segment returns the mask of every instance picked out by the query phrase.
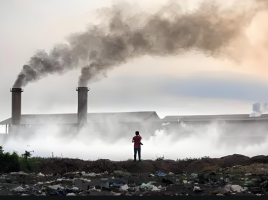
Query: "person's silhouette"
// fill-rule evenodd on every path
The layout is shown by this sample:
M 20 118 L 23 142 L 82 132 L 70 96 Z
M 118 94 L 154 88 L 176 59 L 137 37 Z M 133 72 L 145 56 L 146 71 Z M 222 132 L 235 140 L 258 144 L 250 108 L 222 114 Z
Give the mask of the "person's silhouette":
M 139 131 L 136 131 L 135 134 L 137 135 L 133 137 L 132 142 L 133 144 L 134 142 L 134 161 L 136 161 L 136 155 L 138 151 L 139 161 L 141 161 L 141 145 L 143 145 L 141 142 L 142 137 L 139 135 Z

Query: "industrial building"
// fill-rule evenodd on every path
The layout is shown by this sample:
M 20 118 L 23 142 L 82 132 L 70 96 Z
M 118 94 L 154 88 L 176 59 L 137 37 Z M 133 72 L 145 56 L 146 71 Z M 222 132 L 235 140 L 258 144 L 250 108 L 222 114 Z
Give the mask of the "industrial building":
M 27 130 L 28 133 L 35 132 L 39 129 L 49 125 L 56 125 L 61 127 L 65 132 L 72 132 L 79 131 L 82 127 L 91 131 L 103 133 L 107 133 L 111 128 L 118 132 L 118 134 L 123 134 L 127 132 L 133 132 L 138 130 L 145 135 L 149 135 L 153 133 L 158 129 L 160 129 L 163 123 L 169 123 L 168 127 L 170 131 L 177 130 L 181 122 L 191 126 L 191 125 L 196 127 L 215 122 L 223 126 L 227 136 L 234 137 L 234 130 L 241 129 L 241 131 L 236 131 L 235 135 L 254 137 L 265 137 L 262 130 L 262 135 L 258 135 L 258 131 L 255 127 L 261 127 L 266 130 L 268 130 L 268 114 L 264 114 L 259 117 L 251 117 L 247 114 L 225 115 L 211 115 L 189 116 L 168 116 L 162 119 L 154 111 L 136 112 L 103 113 L 88 113 L 88 107 L 87 102 L 89 89 L 86 87 L 79 87 L 75 90 L 78 92 L 78 108 L 77 113 L 63 114 L 36 114 L 28 115 L 22 114 L 21 109 L 22 94 L 23 90 L 20 88 L 11 88 L 12 98 L 12 114 L 11 118 L 5 120 L 0 123 L 1 126 L 5 126 L 5 134 L 12 134 L 19 130 Z

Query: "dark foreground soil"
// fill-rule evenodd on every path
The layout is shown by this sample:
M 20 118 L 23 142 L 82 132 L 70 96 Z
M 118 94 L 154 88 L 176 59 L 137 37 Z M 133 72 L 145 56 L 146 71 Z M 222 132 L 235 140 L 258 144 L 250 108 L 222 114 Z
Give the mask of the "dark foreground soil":
M 95 161 L 85 161 L 77 159 L 55 159 L 48 162 L 41 163 L 37 169 L 32 173 L 17 172 L 0 174 L 0 195 L 14 195 L 25 196 L 29 195 L 44 196 L 69 196 L 73 195 L 80 196 L 100 195 L 117 196 L 164 196 L 235 196 L 239 195 L 248 196 L 256 196 L 268 195 L 268 156 L 261 156 L 249 157 L 242 155 L 235 154 L 219 158 L 190 159 L 181 161 L 167 160 L 143 160 L 142 162 L 124 161 L 112 161 L 103 159 Z

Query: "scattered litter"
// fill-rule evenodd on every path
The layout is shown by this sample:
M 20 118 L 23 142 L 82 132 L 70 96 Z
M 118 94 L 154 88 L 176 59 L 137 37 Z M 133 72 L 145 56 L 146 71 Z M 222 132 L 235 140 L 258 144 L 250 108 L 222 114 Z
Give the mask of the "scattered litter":
M 51 185 L 47 187 L 54 190 L 63 189 L 65 189 L 61 186 L 59 185 Z
M 120 190 L 123 190 L 124 191 L 128 189 L 129 188 L 127 184 L 126 185 L 120 186 Z
M 12 172 L 9 174 L 14 175 L 28 175 L 28 174 L 22 171 L 18 172 Z
M 76 196 L 76 194 L 74 193 L 69 193 L 65 196 Z
M 19 192 L 24 192 L 26 190 L 20 186 L 18 187 L 17 187 L 13 189 L 12 190 L 12 191 Z
M 49 193 L 49 196 L 65 196 L 70 192 L 72 192 L 70 190 L 66 189 L 60 189 Z
M 237 192 L 241 192 L 241 191 L 243 188 L 241 186 L 237 185 L 232 185 L 230 189 L 232 190 L 230 191 Z
M 157 187 L 153 185 L 152 191 L 159 191 L 161 190 Z
M 38 176 L 44 176 L 44 174 L 42 174 L 41 172 L 36 175 Z
M 149 189 L 149 190 L 153 189 L 153 185 L 149 184 L 142 183 L 142 186 L 141 184 L 140 189 Z
M 79 189 L 78 187 L 74 187 L 72 188 L 71 189 L 71 190 L 76 191 L 80 190 Z
M 114 183 L 110 186 L 115 187 L 120 187 L 124 185 L 125 184 L 120 184 Z
M 166 176 L 166 174 L 161 172 L 159 172 L 158 171 L 157 176 Z
M 197 178 L 198 176 L 198 174 L 194 173 L 192 173 L 191 176 L 193 178 Z
M 199 188 L 201 187 L 195 186 L 194 185 L 193 191 L 204 191 L 201 189 Z

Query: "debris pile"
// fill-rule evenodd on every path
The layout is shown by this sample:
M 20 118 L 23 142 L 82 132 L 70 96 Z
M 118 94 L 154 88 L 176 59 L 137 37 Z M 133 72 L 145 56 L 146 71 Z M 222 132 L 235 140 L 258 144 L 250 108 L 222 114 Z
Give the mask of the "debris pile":
M 113 162 L 109 160 L 85 161 L 77 160 L 65 161 L 67 160 L 55 161 L 53 169 L 58 169 L 46 174 L 47 168 L 52 162 L 40 166 L 41 171 L 32 173 L 18 172 L 4 173 L 0 175 L 0 195 L 31 196 L 156 196 L 235 196 L 239 195 L 248 196 L 259 196 L 268 195 L 268 166 L 267 162 L 261 163 L 250 163 L 249 161 L 254 159 L 237 155 L 233 155 L 217 159 L 191 160 L 183 161 L 157 160 L 155 161 L 149 160 L 145 160 L 141 162 L 124 161 L 118 162 Z M 60 168 L 68 166 L 70 171 L 63 173 Z M 72 163 L 75 169 L 71 172 Z M 261 161 L 265 160 L 262 156 Z M 237 157 L 241 158 L 236 160 Z

